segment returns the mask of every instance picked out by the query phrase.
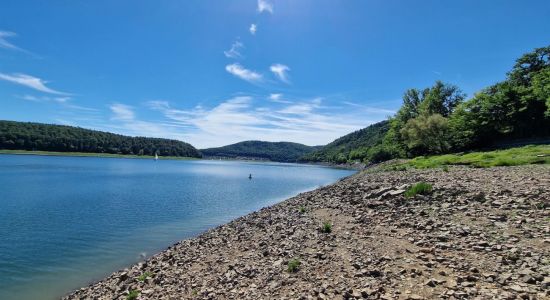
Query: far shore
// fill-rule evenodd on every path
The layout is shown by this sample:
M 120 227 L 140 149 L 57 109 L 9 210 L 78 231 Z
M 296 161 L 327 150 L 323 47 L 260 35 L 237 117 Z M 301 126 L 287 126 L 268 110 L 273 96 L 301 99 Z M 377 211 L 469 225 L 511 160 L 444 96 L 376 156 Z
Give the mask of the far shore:
M 44 151 L 39 151 L 17 150 L 0 150 L 0 154 L 25 155 L 53 156 L 61 156 L 84 157 L 90 157 L 113 158 L 117 158 L 140 159 L 154 159 L 154 156 L 144 155 L 130 155 L 122 154 L 100 153 L 76 152 L 66 152 Z M 169 156 L 159 156 L 159 159 L 166 160 L 197 160 L 202 158 L 185 157 Z
M 137 159 L 154 159 L 154 156 L 146 155 L 130 155 L 122 154 L 100 153 L 78 152 L 68 152 L 46 151 L 13 150 L 0 150 L 0 155 L 4 154 L 15 155 L 26 155 L 49 156 L 59 156 L 82 157 L 116 158 Z M 238 161 L 264 163 L 293 163 L 307 165 L 325 166 L 333 168 L 355 170 L 361 170 L 365 168 L 365 164 L 336 164 L 320 162 L 280 162 L 268 160 L 264 160 L 229 158 L 223 158 L 222 161 Z M 158 156 L 159 160 L 211 160 L 215 161 L 220 160 L 219 158 L 209 157 L 198 158 L 190 157 L 163 156 Z

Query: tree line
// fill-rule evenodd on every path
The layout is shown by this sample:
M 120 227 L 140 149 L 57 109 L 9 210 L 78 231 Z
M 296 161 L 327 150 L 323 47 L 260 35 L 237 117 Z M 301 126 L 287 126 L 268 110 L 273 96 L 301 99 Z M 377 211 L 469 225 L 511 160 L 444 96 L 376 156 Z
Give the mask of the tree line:
M 406 90 L 402 98 L 403 102 L 397 113 L 389 119 L 389 127 L 376 141 L 370 140 L 371 145 L 360 146 L 323 156 L 321 150 L 306 156 L 304 160 L 323 160 L 340 163 L 350 161 L 378 162 L 390 159 L 456 152 L 496 146 L 520 140 L 540 140 L 548 142 L 550 135 L 550 46 L 537 49 L 520 57 L 516 62 L 504 81 L 497 83 L 482 90 L 469 99 L 457 86 L 439 81 L 430 87 L 419 89 L 414 88 Z M 366 128 L 374 127 L 381 128 L 379 123 Z
M 159 138 L 133 137 L 69 126 L 25 122 L 5 121 L 0 121 L 0 149 L 70 152 L 106 153 L 113 154 L 150 155 L 188 157 L 201 157 L 200 152 L 189 144 L 181 141 Z

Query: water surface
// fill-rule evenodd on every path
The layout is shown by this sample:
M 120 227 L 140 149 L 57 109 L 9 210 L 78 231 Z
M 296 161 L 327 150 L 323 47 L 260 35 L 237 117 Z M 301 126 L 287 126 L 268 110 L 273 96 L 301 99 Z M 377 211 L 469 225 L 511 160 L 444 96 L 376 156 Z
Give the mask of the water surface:
M 0 299 L 55 299 L 73 289 L 80 287 L 140 260 L 141 256 L 154 254 L 179 240 L 194 236 L 205 230 L 307 190 L 336 181 L 353 172 L 317 166 L 290 164 L 195 160 L 191 161 L 74 157 L 11 155 L 0 155 Z

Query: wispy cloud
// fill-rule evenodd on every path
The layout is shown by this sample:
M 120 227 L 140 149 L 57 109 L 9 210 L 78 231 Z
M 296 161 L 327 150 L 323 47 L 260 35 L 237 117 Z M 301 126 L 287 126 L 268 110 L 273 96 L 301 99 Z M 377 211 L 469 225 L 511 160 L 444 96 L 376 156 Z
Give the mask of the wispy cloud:
M 257 8 L 258 12 L 261 13 L 265 11 L 270 13 L 273 14 L 273 4 L 268 0 L 258 0 L 257 5 L 258 3 Z
M 16 50 L 20 51 L 27 52 L 27 51 L 19 47 L 8 41 L 9 38 L 16 37 L 17 35 L 16 33 L 7 31 L 0 31 L 0 48 L 8 49 L 12 50 Z
M 287 72 L 291 70 L 290 69 L 288 66 L 282 64 L 278 64 L 278 63 L 270 66 L 270 70 L 275 74 L 278 79 L 286 83 L 290 83 Z
M 249 32 L 253 35 L 255 35 L 257 31 L 257 25 L 253 23 L 254 24 L 251 24 L 249 28 Z
M 245 140 L 292 141 L 312 145 L 325 144 L 343 135 L 366 126 L 383 118 L 379 116 L 358 115 L 351 111 L 330 109 L 322 105 L 322 99 L 318 98 L 291 103 L 283 107 L 274 107 L 264 106 L 265 102 L 259 101 L 258 104 L 253 96 L 239 96 L 224 101 L 212 108 L 197 107 L 190 109 L 178 109 L 171 106 L 169 102 L 163 101 L 153 101 L 148 104 L 151 109 L 161 112 L 164 117 L 185 128 L 184 132 L 185 140 L 200 148 L 229 144 Z M 280 96 L 272 96 L 277 100 L 281 100 Z
M 235 76 L 249 82 L 258 82 L 262 81 L 263 77 L 262 75 L 254 71 L 245 68 L 241 65 L 237 63 L 235 63 L 226 66 L 226 71 Z
M 135 115 L 133 107 L 124 104 L 116 103 L 109 106 L 110 109 L 113 114 L 112 119 L 114 120 L 131 121 L 135 119 Z
M 396 111 L 394 110 L 387 109 L 370 106 L 357 103 L 349 101 L 343 101 L 342 103 L 356 108 L 360 108 L 363 111 L 367 113 L 375 113 L 392 115 L 396 113 Z
M 9 75 L 9 74 L 0 73 L 0 79 L 24 86 L 43 92 L 52 94 L 63 95 L 70 95 L 70 94 L 52 89 L 46 86 L 47 81 L 45 81 L 39 78 L 24 74 L 17 73 Z
M 241 42 L 237 40 L 238 41 L 234 41 L 229 50 L 225 51 L 224 50 L 224 55 L 229 58 L 234 58 L 234 59 L 243 57 L 240 51 L 240 49 L 244 48 L 244 46 Z
M 268 99 L 273 102 L 287 104 L 293 103 L 291 101 L 285 100 L 283 98 L 283 94 L 279 93 L 273 93 L 269 95 Z
M 65 96 L 59 97 L 39 96 L 30 95 L 26 94 L 27 95 L 17 96 L 17 97 L 24 100 L 28 101 L 37 102 L 51 102 L 62 103 L 66 103 L 72 98 Z

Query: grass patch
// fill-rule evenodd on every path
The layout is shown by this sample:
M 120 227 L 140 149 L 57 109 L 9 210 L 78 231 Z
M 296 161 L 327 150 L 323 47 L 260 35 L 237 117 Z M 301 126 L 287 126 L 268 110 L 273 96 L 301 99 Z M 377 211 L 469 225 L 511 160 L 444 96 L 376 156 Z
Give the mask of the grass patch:
M 144 272 L 144 273 L 140 275 L 137 279 L 137 280 L 142 282 L 145 281 L 146 278 L 151 276 L 153 274 L 149 272 Z
M 406 190 L 405 195 L 407 197 L 413 197 L 416 195 L 425 195 L 431 193 L 433 189 L 433 187 L 431 184 L 423 182 L 418 182 L 420 183 L 415 184 Z
M 511 166 L 535 164 L 550 164 L 550 145 L 528 145 L 530 146 L 519 147 L 507 149 L 484 152 L 476 152 L 430 156 L 420 156 L 405 162 L 397 163 L 389 166 L 389 170 L 402 170 L 411 167 L 419 169 L 444 167 L 450 165 L 463 165 L 482 168 L 500 166 Z
M 303 214 L 304 213 L 306 212 L 306 208 L 304 206 L 300 206 L 299 208 L 299 212 Z
M 137 298 L 139 295 L 139 291 L 135 290 L 130 290 L 128 296 L 127 294 L 126 300 L 133 300 L 137 299 Z
M 324 221 L 320 229 L 322 233 L 331 233 L 332 231 L 333 224 L 329 221 Z
M 291 259 L 288 263 L 287 271 L 290 273 L 292 273 L 297 272 L 301 263 L 298 259 Z

